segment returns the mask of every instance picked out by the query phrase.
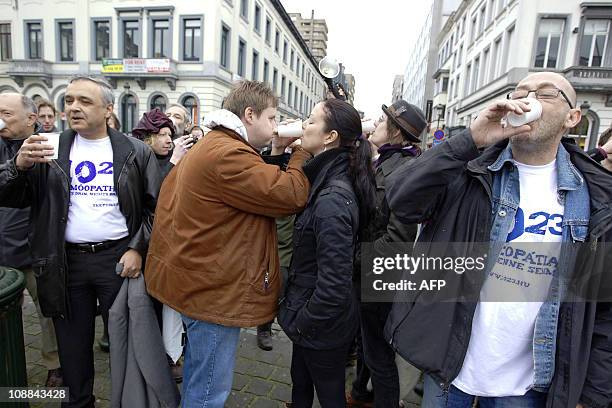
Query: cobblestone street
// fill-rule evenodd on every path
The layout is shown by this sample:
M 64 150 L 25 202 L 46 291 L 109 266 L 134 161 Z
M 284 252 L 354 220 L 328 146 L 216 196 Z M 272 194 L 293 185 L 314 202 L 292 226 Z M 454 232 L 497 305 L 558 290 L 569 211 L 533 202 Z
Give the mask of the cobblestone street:
M 275 323 L 273 328 L 274 334 L 274 350 L 268 352 L 260 350 L 256 344 L 256 329 L 242 330 L 241 339 L 234 373 L 233 390 L 226 404 L 227 408 L 270 408 L 282 407 L 284 401 L 289 401 L 291 393 L 290 365 L 291 359 L 291 342 Z M 46 379 L 47 371 L 42 363 L 40 353 L 40 329 L 35 307 L 30 297 L 26 293 L 23 310 L 24 337 L 28 370 L 29 386 L 43 386 Z M 97 345 L 96 341 L 94 357 L 96 374 L 94 392 L 97 398 L 96 407 L 101 408 L 110 407 L 110 376 L 108 360 L 108 354 L 101 351 Z M 102 321 L 98 317 L 96 327 L 96 339 L 102 336 Z M 39 403 L 30 405 L 34 407 L 60 407 L 59 403 Z M 347 389 L 353 377 L 354 368 L 347 368 Z M 418 408 L 417 396 L 413 396 L 411 408 Z M 314 407 L 320 407 L 316 401 Z

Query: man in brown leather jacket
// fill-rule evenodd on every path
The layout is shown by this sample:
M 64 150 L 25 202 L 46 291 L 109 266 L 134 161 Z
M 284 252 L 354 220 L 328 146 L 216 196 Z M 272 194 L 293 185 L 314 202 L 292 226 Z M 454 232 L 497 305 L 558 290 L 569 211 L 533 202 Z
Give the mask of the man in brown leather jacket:
M 305 206 L 310 185 L 302 169 L 303 164 L 311 155 L 299 148 L 295 148 L 286 171 L 264 162 L 258 150 L 269 143 L 274 134 L 277 100 L 268 86 L 256 81 L 244 81 L 236 84 L 224 102 L 225 109 L 207 114 L 205 126 L 214 129 L 194 147 L 167 177 L 160 193 L 145 275 L 149 293 L 182 314 L 187 330 L 184 372 L 183 406 L 201 406 L 222 407 L 230 392 L 236 351 L 241 327 L 251 327 L 271 321 L 276 315 L 280 281 L 275 218 L 297 213 Z M 272 156 L 282 154 L 287 144 L 294 140 L 274 138 Z

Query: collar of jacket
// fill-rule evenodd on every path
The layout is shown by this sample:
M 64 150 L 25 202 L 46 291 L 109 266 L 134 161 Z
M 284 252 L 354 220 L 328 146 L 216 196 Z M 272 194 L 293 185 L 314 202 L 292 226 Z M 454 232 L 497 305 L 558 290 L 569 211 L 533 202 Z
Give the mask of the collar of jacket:
M 576 190 L 583 184 L 584 180 L 580 173 L 572 163 L 571 163 L 569 154 L 562 144 L 560 144 L 556 155 L 556 165 L 558 177 L 558 190 Z M 487 167 L 490 171 L 497 172 L 508 162 L 512 167 L 514 165 L 514 161 L 510 144 L 509 143 L 499 155 L 496 161 Z
M 413 145 L 393 144 L 387 143 L 380 147 L 378 150 L 379 155 L 374 164 L 376 168 L 380 167 L 382 165 L 390 158 L 397 155 L 398 153 L 403 156 L 407 156 L 409 155 L 415 157 L 419 156 L 421 152 L 417 146 Z
M 307 161 L 303 167 L 304 172 L 308 178 L 310 183 L 314 186 L 316 181 L 319 179 L 319 174 L 325 174 L 334 160 L 343 153 L 348 153 L 348 149 L 337 147 L 323 152 L 315 156 L 311 159 Z M 324 180 L 324 177 L 320 178 Z
M 311 159 L 302 167 L 311 184 L 311 189 L 307 205 L 318 193 L 325 185 L 325 181 L 332 177 L 340 174 L 346 172 L 348 165 L 349 153 L 347 148 L 339 147 L 319 154 Z
M 414 158 L 418 157 L 418 155 L 409 155 L 411 154 L 406 155 L 399 152 L 395 152 L 388 157 L 384 159 L 384 161 L 376 167 L 376 172 L 381 171 L 386 178 L 390 174 L 396 169 L 406 160 L 410 160 Z
M 212 136 L 214 137 L 216 133 L 212 132 L 218 132 L 226 136 L 228 136 L 244 144 L 255 151 L 258 154 L 260 154 L 260 150 L 256 148 L 247 141 L 236 132 L 223 126 L 218 126 L 213 129 L 206 135 L 207 137 Z
M 115 186 L 118 186 L 118 179 L 124 164 L 133 151 L 133 146 L 127 136 L 111 128 L 107 127 L 107 133 L 110 138 L 113 154 L 113 173 Z M 61 133 L 57 163 L 69 178 L 70 176 L 70 152 L 76 136 L 77 132 L 71 129 L 69 129 Z

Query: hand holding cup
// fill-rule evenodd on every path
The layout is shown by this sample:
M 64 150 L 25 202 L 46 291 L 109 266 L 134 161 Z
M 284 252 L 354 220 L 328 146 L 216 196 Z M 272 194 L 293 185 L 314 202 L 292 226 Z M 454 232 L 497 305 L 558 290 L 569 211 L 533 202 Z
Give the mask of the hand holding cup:
M 15 160 L 15 162 L 17 169 L 22 171 L 30 169 L 37 163 L 49 163 L 56 152 L 54 145 L 49 143 L 49 137 L 45 135 L 33 135 L 26 139 L 21 147 Z
M 507 114 L 512 113 L 520 115 L 531 110 L 530 106 L 526 103 L 520 100 L 500 100 L 494 102 L 479 113 L 477 117 L 472 123 L 470 127 L 473 140 L 477 147 L 483 147 L 491 145 L 516 135 L 530 132 L 532 128 L 528 123 L 517 127 L 509 127 L 503 126 L 501 121 Z

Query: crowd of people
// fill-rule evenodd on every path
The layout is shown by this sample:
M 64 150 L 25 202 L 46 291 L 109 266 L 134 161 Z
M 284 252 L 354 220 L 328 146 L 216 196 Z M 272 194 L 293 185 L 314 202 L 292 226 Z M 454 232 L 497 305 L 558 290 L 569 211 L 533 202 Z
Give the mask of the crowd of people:
M 272 322 L 276 320 L 292 343 L 290 408 L 312 407 L 315 395 L 322 407 L 403 407 L 405 392 L 423 375 L 422 407 L 503 407 L 606 408 L 612 406 L 612 298 L 578 298 L 564 277 L 580 276 L 590 287 L 605 288 L 612 280 L 612 252 L 604 245 L 612 240 L 612 127 L 601 135 L 597 148 L 585 152 L 565 135 L 582 119 L 573 87 L 561 74 L 542 71 L 523 78 L 508 96 L 487 106 L 465 131 L 424 152 L 420 148 L 428 123 L 421 109 L 403 100 L 385 106 L 372 134 L 364 134 L 360 114 L 336 89 L 314 107 L 298 138 L 280 137 L 277 132 L 277 97 L 265 83 L 244 80 L 234 84 L 219 110 L 206 114 L 201 127 L 181 104 L 146 112 L 129 136 L 121 133 L 111 86 L 102 77 L 74 76 L 65 91 L 65 114 L 70 128 L 61 133 L 56 153 L 47 134 L 56 132 L 57 109 L 50 103 L 11 93 L 0 94 L 0 116 L 5 126 L 0 132 L 0 265 L 21 269 L 40 318 L 43 360 L 48 370 L 47 387 L 69 387 L 69 407 L 93 407 L 95 318 L 101 314 L 105 329 L 99 346 L 110 351 L 113 407 L 223 407 L 230 393 L 241 328 L 257 327 L 257 343 L 264 351 L 273 349 Z M 439 242 L 490 243 L 486 274 L 458 276 L 461 293 L 477 294 L 477 300 L 444 301 L 428 295 L 425 300 L 374 302 L 362 300 L 364 245 L 386 254 L 397 244 L 417 245 L 426 257 Z M 523 268 L 502 263 L 502 247 L 538 243 L 543 256 L 555 260 L 552 273 L 524 277 L 531 284 L 516 288 Z M 534 98 L 542 105 L 541 118 L 514 128 L 506 123 L 506 115 L 530 112 Z M 347 359 L 356 347 L 357 367 L 353 386 L 345 390 Z M 495 294 L 509 292 L 524 295 L 527 301 L 495 301 Z M 563 244 L 582 244 L 576 251 L 565 251 Z

